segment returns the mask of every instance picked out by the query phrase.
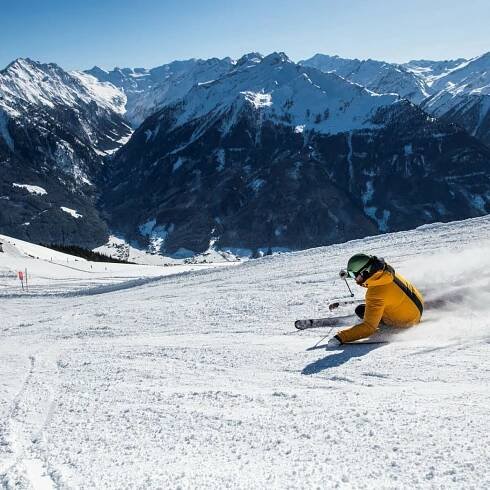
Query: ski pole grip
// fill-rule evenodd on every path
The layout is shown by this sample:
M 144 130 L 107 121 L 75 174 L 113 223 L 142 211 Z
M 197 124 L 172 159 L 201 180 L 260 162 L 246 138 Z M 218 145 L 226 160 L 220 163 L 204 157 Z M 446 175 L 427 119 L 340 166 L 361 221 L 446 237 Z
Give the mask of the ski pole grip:
M 344 279 L 347 278 L 348 274 L 347 271 L 342 269 L 343 270 L 340 270 L 339 274 L 340 278 Z

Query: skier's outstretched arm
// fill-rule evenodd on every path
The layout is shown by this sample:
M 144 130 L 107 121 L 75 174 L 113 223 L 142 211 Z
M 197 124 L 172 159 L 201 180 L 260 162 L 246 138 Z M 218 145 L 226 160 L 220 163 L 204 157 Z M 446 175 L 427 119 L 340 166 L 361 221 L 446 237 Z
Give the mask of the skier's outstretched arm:
M 339 332 L 336 336 L 344 343 L 362 339 L 368 337 L 377 331 L 378 327 L 383 315 L 384 309 L 384 301 L 383 297 L 380 297 L 373 294 L 368 290 L 366 297 L 366 305 L 363 322 L 348 329 Z

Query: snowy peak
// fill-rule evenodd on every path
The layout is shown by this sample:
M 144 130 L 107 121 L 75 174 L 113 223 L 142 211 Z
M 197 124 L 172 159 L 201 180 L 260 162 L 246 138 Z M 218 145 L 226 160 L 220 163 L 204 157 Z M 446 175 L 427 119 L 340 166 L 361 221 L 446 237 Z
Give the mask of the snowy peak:
M 134 127 L 138 126 L 148 117 L 163 107 L 183 98 L 193 86 L 220 78 L 234 67 L 234 62 L 229 58 L 213 58 L 205 60 L 201 59 L 178 60 L 152 69 L 138 68 L 116 68 L 108 72 L 97 67 L 85 72 L 101 81 L 109 82 L 123 91 L 127 99 L 125 115 Z
M 322 54 L 318 54 L 307 60 L 300 61 L 300 64 L 312 67 L 328 73 L 334 73 L 354 83 L 360 84 L 370 90 L 379 94 L 390 93 L 395 93 L 415 103 L 420 103 L 429 93 L 425 82 L 401 66 L 381 61 L 371 60 L 346 59 L 335 56 L 330 56 Z
M 174 109 L 175 113 L 175 128 L 200 119 L 205 120 L 204 124 L 220 115 L 227 114 L 225 126 L 233 125 L 238 117 L 237 111 L 245 110 L 260 111 L 262 121 L 269 120 L 275 124 L 294 126 L 306 130 L 312 130 L 331 134 L 364 128 L 373 127 L 372 118 L 380 107 L 391 105 L 399 99 L 396 95 L 377 95 L 332 73 L 323 73 L 315 69 L 295 64 L 284 53 L 272 53 L 261 60 L 234 70 L 212 83 L 205 83 L 195 86 Z
M 273 52 L 262 59 L 262 63 L 272 66 L 285 63 L 293 63 L 289 58 L 284 52 Z
M 28 59 L 19 58 L 0 72 L 0 92 L 2 96 L 2 104 L 9 113 L 16 113 L 20 102 L 53 108 L 58 105 L 73 107 L 89 104 L 94 101 L 101 107 L 120 114 L 124 112 L 124 107 L 126 99 L 122 92 L 109 83 L 101 83 L 95 78 L 80 72 L 68 73 L 54 63 L 44 64 Z
M 482 55 L 468 60 L 462 58 L 453 60 L 440 61 L 420 60 L 414 60 L 402 65 L 406 69 L 425 81 L 430 88 L 431 94 L 435 94 L 443 90 L 448 90 L 454 93 L 463 93 L 470 94 L 472 91 L 479 92 L 485 91 L 485 87 L 490 83 L 490 53 L 486 53 Z
M 452 60 L 437 61 L 427 60 L 414 60 L 400 65 L 372 60 L 345 59 L 340 57 L 317 54 L 311 58 L 299 63 L 330 73 L 334 73 L 377 93 L 396 93 L 418 105 L 434 116 L 443 117 L 463 127 L 471 134 L 486 144 L 490 144 L 490 100 L 487 100 L 490 95 L 490 52 L 469 60 L 461 58 Z
M 490 95 L 490 52 L 465 62 L 450 70 L 443 76 L 434 81 L 433 86 L 433 90 L 448 90 L 454 93 L 459 93 L 463 92 L 468 94 L 485 95 Z
M 115 67 L 113 70 L 109 71 L 104 70 L 96 66 L 95 65 L 92 69 L 83 72 L 94 77 L 101 82 L 109 82 L 120 89 L 123 90 L 134 88 L 138 88 L 139 85 L 147 88 L 146 83 L 143 85 L 141 81 L 151 76 L 150 70 L 142 68 L 123 68 Z
M 9 146 L 15 146 L 12 138 L 7 136 L 8 117 L 19 120 L 20 126 L 26 127 L 31 124 L 43 131 L 48 123 L 59 126 L 61 140 L 57 141 L 60 149 L 55 156 L 56 161 L 71 161 L 70 165 L 62 165 L 71 168 L 77 158 L 73 138 L 79 143 L 87 146 L 87 150 L 100 156 L 115 151 L 130 133 L 130 129 L 122 116 L 125 111 L 126 98 L 123 92 L 108 82 L 101 82 L 91 75 L 81 72 L 68 73 L 54 63 L 45 64 L 28 59 L 19 58 L 13 62 L 0 72 L 0 108 L 4 114 L 1 133 Z M 90 158 L 86 157 L 77 166 L 83 165 Z
M 236 61 L 234 63 L 235 67 L 246 66 L 248 66 L 252 64 L 256 64 L 261 62 L 264 57 L 260 53 L 256 52 L 252 52 L 244 55 Z
M 332 56 L 324 54 L 318 53 L 309 59 L 300 61 L 299 64 L 316 68 L 324 72 L 332 72 L 344 77 L 345 79 L 347 74 L 353 72 L 359 65 L 361 61 L 357 59 L 348 59 L 342 58 L 336 55 Z
M 33 60 L 29 58 L 17 58 L 8 65 L 5 69 L 0 71 L 0 73 L 7 73 L 15 75 L 20 77 L 24 76 L 23 73 L 27 73 L 37 71 L 42 71 L 47 74 L 51 74 L 57 72 L 60 76 L 64 70 L 55 63 L 43 63 Z
M 452 60 L 437 61 L 429 60 L 412 60 L 401 65 L 407 70 L 425 81 L 429 87 L 433 82 L 439 78 L 444 76 L 464 63 L 468 61 L 463 58 Z
M 77 84 L 70 79 L 69 75 L 58 66 L 54 64 L 43 64 L 27 59 L 19 58 L 6 67 L 0 74 L 0 89 L 3 96 L 2 100 L 7 102 L 19 99 L 32 104 L 54 107 L 56 102 L 71 105 L 76 105 L 76 92 L 73 86 Z
M 432 96 L 423 102 L 423 109 L 439 117 L 445 117 L 463 127 L 471 134 L 490 146 L 490 53 L 486 53 L 473 59 L 459 63 L 455 62 L 453 67 L 432 80 L 431 88 L 433 92 Z
M 102 81 L 107 81 L 107 76 L 108 78 L 109 73 L 108 71 L 103 69 L 96 65 L 95 65 L 90 69 L 84 70 L 84 72 L 100 79 L 105 79 Z

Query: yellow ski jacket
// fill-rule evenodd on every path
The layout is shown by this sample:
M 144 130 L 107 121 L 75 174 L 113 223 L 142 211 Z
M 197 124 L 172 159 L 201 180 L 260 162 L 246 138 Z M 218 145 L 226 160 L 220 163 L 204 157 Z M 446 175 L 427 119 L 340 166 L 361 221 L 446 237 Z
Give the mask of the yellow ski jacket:
M 368 337 L 377 331 L 380 321 L 394 327 L 408 327 L 419 323 L 422 313 L 418 307 L 423 307 L 423 296 L 410 282 L 388 266 L 384 270 L 376 273 L 368 279 L 362 286 L 367 288 L 365 299 L 366 305 L 363 322 L 340 332 L 336 335 L 343 342 L 349 342 Z

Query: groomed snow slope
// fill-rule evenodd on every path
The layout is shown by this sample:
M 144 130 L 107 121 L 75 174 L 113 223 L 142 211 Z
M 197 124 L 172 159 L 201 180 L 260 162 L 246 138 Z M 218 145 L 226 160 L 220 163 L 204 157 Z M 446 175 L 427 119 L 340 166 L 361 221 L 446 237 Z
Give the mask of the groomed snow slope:
M 236 267 L 182 274 L 134 288 L 97 295 L 3 298 L 0 352 L 3 376 L 0 386 L 0 472 L 3 485 L 8 488 L 265 488 L 489 488 L 490 326 L 490 216 L 457 223 L 441 225 L 253 261 Z M 392 338 L 388 344 L 352 345 L 333 351 L 310 349 L 327 331 L 294 332 L 293 320 L 303 316 L 326 316 L 328 300 L 346 294 L 337 274 L 350 255 L 360 250 L 381 255 L 417 284 L 427 297 L 427 310 L 422 324 Z

